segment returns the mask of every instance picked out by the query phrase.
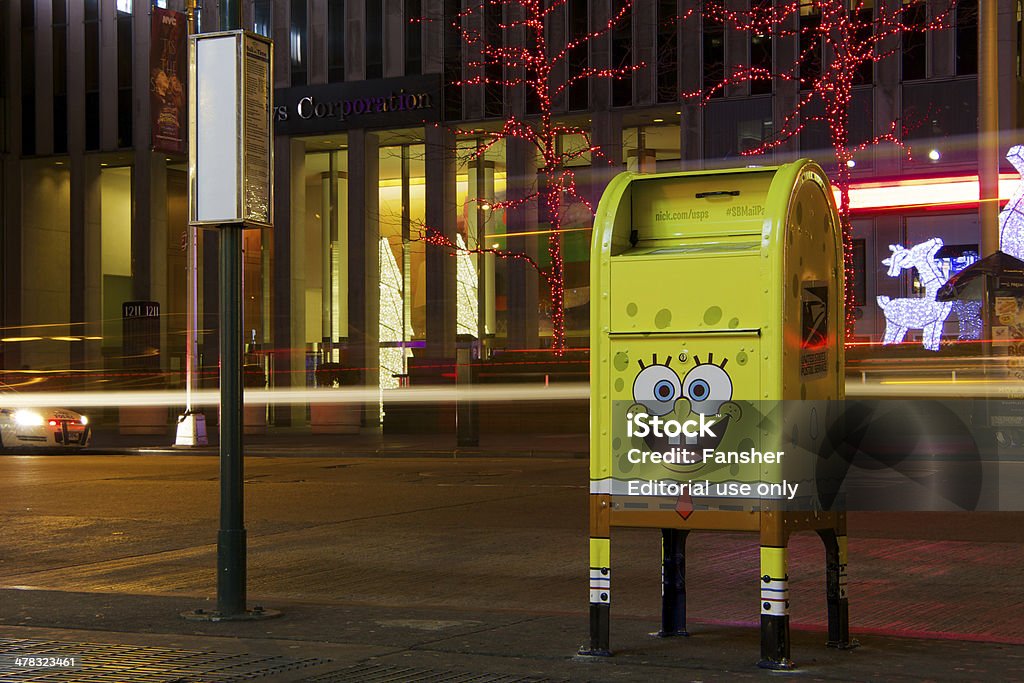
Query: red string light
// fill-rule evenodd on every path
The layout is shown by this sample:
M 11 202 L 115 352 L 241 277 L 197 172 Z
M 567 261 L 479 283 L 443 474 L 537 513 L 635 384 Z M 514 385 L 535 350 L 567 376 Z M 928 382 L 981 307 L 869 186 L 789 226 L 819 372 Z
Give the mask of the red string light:
M 551 267 L 542 270 L 534 259 L 523 253 L 494 249 L 460 249 L 436 229 L 426 228 L 420 238 L 426 243 L 456 252 L 489 253 L 499 257 L 527 262 L 545 277 L 551 294 L 552 350 L 560 357 L 566 350 L 564 261 L 561 241 L 563 204 L 580 202 L 593 214 L 593 207 L 578 191 L 570 163 L 589 154 L 593 160 L 605 157 L 585 129 L 555 122 L 556 103 L 573 84 L 592 79 L 625 79 L 646 65 L 642 63 L 610 68 L 567 69 L 569 56 L 608 34 L 632 12 L 632 0 L 624 0 L 608 20 L 591 32 L 569 38 L 561 48 L 548 43 L 546 30 L 553 21 L 564 20 L 560 12 L 567 0 L 482 0 L 457 14 L 451 24 L 473 57 L 466 63 L 468 76 L 451 84 L 464 87 L 494 85 L 506 88 L 523 87 L 536 99 L 538 114 L 527 119 L 509 117 L 498 132 L 455 130 L 455 134 L 475 137 L 484 140 L 471 155 L 480 161 L 498 141 L 516 139 L 529 143 L 542 161 L 540 189 L 529 196 L 490 203 L 494 210 L 516 208 L 535 200 L 543 209 L 550 227 L 547 248 Z M 489 44 L 482 29 L 486 7 L 493 8 L 495 16 L 505 17 L 496 24 L 503 37 L 501 45 Z M 578 135 L 583 141 L 581 148 L 562 149 L 561 138 Z M 488 67 L 499 67 L 501 79 L 490 78 Z
M 450 255 L 454 256 L 460 253 L 469 254 L 492 254 L 500 258 L 508 260 L 517 260 L 526 263 L 539 273 L 544 272 L 532 257 L 521 252 L 491 248 L 475 248 L 461 247 L 457 245 L 439 231 L 426 227 L 421 230 L 417 241 L 430 245 L 443 248 L 449 250 Z
M 757 147 L 743 151 L 744 155 L 760 155 L 780 146 L 800 134 L 811 122 L 824 122 L 828 128 L 831 146 L 837 165 L 834 182 L 840 191 L 840 213 L 846 286 L 845 297 L 846 338 L 852 338 L 855 322 L 853 245 L 849 198 L 852 162 L 856 153 L 884 141 L 902 147 L 907 127 L 894 120 L 887 132 L 860 143 L 851 143 L 849 125 L 852 90 L 859 70 L 863 65 L 876 63 L 896 53 L 901 48 L 895 39 L 905 33 L 927 32 L 949 28 L 955 2 L 951 2 L 929 21 L 918 24 L 905 23 L 901 4 L 877 7 L 865 0 L 798 0 L 776 5 L 761 5 L 741 11 L 727 9 L 713 0 L 704 3 L 702 15 L 705 19 L 754 35 L 799 38 L 804 47 L 794 61 L 773 71 L 750 65 L 738 66 L 719 83 L 706 90 L 682 94 L 686 97 L 699 98 L 704 105 L 734 84 L 753 81 L 797 82 L 805 89 L 793 110 L 785 116 L 777 132 Z M 819 21 L 800 26 L 801 11 L 817 15 Z M 816 77 L 808 78 L 805 74 L 812 63 L 820 66 Z M 820 103 L 823 114 L 809 112 L 814 103 Z M 828 62 L 820 57 L 827 50 Z

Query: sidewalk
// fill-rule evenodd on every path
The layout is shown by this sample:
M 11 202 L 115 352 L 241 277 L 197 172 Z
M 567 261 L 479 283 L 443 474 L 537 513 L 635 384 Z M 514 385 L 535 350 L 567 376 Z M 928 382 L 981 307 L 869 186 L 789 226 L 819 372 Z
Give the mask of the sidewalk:
M 648 635 L 658 627 L 659 594 L 658 533 L 649 529 L 616 529 L 613 540 L 615 595 L 611 626 L 612 659 L 593 662 L 573 658 L 588 635 L 586 572 L 587 460 L 539 457 L 548 447 L 579 451 L 583 436 L 484 438 L 481 449 L 455 450 L 450 435 L 401 439 L 312 435 L 295 429 L 246 438 L 248 455 L 270 455 L 246 461 L 249 605 L 283 611 L 283 617 L 264 621 L 207 623 L 184 621 L 181 612 L 214 608 L 218 498 L 215 446 L 195 452 L 170 449 L 162 438 L 98 436 L 94 452 L 121 452 L 145 457 L 0 458 L 0 507 L 6 518 L 0 549 L 0 682 L 147 683 L 402 681 L 729 681 L 787 675 L 758 670 L 758 547 L 747 534 L 695 533 L 687 546 L 689 638 L 661 640 Z M 811 534 L 796 535 L 790 544 L 793 655 L 800 676 L 829 681 L 1024 680 L 1024 563 L 1021 513 L 877 513 L 850 513 L 851 630 L 862 646 L 851 652 L 826 649 L 821 543 Z M 11 656 L 82 657 L 86 665 L 76 670 L 27 671 L 13 666 Z M 358 448 L 373 456 L 430 456 L 346 458 Z
M 362 681 L 727 681 L 774 678 L 782 674 L 757 669 L 758 629 L 694 623 L 689 638 L 657 639 L 648 635 L 657 625 L 636 618 L 612 617 L 613 658 L 592 660 L 573 657 L 586 635 L 586 615 L 501 610 L 485 611 L 274 602 L 265 607 L 281 610 L 282 617 L 260 621 L 208 623 L 185 621 L 179 613 L 213 605 L 198 598 L 0 590 L 4 616 L 0 631 L 0 681 L 129 681 L 133 683 L 259 680 L 279 683 Z M 1024 680 L 1024 646 L 861 635 L 861 647 L 849 652 L 827 649 L 821 632 L 793 631 L 794 653 L 799 669 L 792 675 L 821 681 Z M 31 675 L 10 662 L 13 654 L 78 658 L 80 668 Z

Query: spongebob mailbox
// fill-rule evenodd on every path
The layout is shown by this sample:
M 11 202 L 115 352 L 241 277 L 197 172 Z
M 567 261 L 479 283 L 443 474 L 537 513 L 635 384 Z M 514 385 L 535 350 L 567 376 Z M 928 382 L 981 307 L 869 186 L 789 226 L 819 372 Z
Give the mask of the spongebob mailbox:
M 662 529 L 663 589 L 661 636 L 685 635 L 684 539 L 691 530 L 757 531 L 760 535 L 761 667 L 791 668 L 788 607 L 787 541 L 795 530 L 816 530 L 825 542 L 829 645 L 850 646 L 846 589 L 845 515 L 823 509 L 816 488 L 813 453 L 820 448 L 819 408 L 843 396 L 843 274 L 840 226 L 828 180 L 818 165 L 805 160 L 777 167 L 642 175 L 624 172 L 611 181 L 599 204 L 593 235 L 591 271 L 591 350 L 590 643 L 582 654 L 609 655 L 610 531 L 614 525 Z M 754 576 L 753 568 L 735 567 L 737 577 Z

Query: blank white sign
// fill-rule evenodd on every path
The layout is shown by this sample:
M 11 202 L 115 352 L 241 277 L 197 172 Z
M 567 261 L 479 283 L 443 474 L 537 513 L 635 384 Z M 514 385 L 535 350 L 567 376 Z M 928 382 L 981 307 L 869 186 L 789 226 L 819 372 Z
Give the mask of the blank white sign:
M 239 171 L 240 167 L 238 117 L 241 110 L 240 103 L 236 101 L 239 91 L 237 80 L 238 66 L 238 38 L 233 35 L 196 40 L 196 152 L 195 221 L 202 222 L 237 222 L 241 220 L 239 195 Z

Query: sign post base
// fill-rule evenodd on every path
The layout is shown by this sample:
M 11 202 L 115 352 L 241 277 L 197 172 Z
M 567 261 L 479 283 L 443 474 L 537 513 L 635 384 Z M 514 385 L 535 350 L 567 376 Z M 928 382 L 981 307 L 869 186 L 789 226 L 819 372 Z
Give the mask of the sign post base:
M 189 411 L 178 417 L 177 427 L 174 448 L 183 448 L 209 445 L 206 429 L 205 415 L 201 413 Z

